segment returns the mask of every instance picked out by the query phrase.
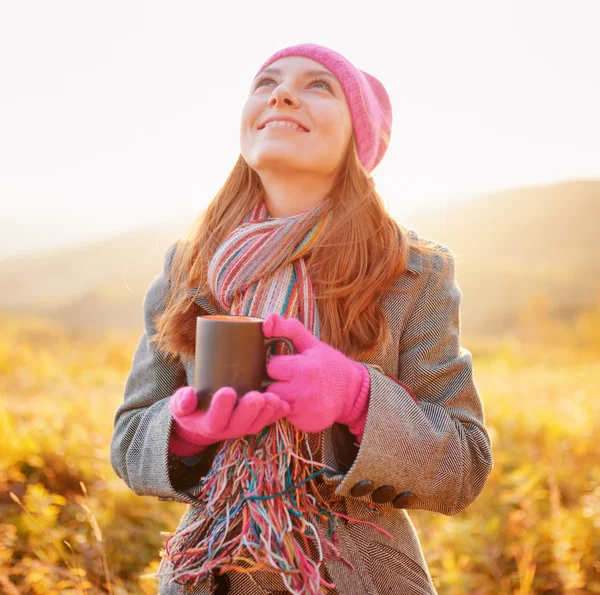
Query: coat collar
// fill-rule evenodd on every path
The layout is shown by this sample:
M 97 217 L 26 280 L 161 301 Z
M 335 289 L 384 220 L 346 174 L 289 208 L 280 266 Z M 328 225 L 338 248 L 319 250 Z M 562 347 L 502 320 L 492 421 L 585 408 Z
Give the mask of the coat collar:
M 206 294 L 200 292 L 198 288 L 193 288 L 188 290 L 188 294 L 193 298 L 194 302 L 198 305 L 209 315 L 227 314 L 224 311 L 217 312 Z
M 423 272 L 422 258 L 421 254 L 417 250 L 411 246 L 409 250 L 406 266 L 407 270 L 415 274 L 419 274 Z
M 409 246 L 409 250 L 407 258 L 407 264 L 406 266 L 407 270 L 415 274 L 420 274 L 423 270 L 422 256 L 414 246 L 419 244 L 420 239 L 416 231 L 407 228 L 406 232 L 410 239 L 408 244 Z

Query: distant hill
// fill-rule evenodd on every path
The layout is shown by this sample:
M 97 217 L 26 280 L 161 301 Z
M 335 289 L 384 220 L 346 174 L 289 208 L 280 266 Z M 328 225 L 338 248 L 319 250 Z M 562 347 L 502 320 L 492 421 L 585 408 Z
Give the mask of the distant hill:
M 513 324 L 515 312 L 532 294 L 543 293 L 549 296 L 556 312 L 568 319 L 576 310 L 600 298 L 600 260 L 596 257 L 600 219 L 600 180 L 588 181 L 570 181 L 544 186 L 515 189 L 467 199 L 455 204 L 445 212 L 425 212 L 411 217 L 409 225 L 421 235 L 434 239 L 450 247 L 457 256 L 457 275 L 463 294 L 463 328 L 468 331 L 498 332 Z
M 0 310 L 45 315 L 58 320 L 68 327 L 82 330 L 125 329 L 141 328 L 143 298 L 151 281 L 162 269 L 165 251 L 184 232 L 191 222 L 184 221 L 121 235 L 111 239 L 39 254 L 18 256 L 0 260 L 0 279 L 3 290 L 0 294 Z
M 493 333 L 509 329 L 514 322 L 516 312 L 536 293 L 548 294 L 557 312 L 566 317 L 598 298 L 600 287 L 600 260 L 595 255 L 600 217 L 600 181 L 569 181 L 551 185 L 518 189 L 467 198 L 446 209 L 420 213 L 400 222 L 425 237 L 434 239 L 450 247 L 456 255 L 458 281 L 463 291 L 462 314 L 463 331 L 471 333 Z M 110 240 L 31 256 L 14 257 L 0 261 L 0 310 L 48 315 L 70 328 L 93 331 L 108 329 L 136 330 L 142 328 L 142 301 L 150 282 L 161 271 L 165 250 L 191 225 L 192 219 L 123 235 Z

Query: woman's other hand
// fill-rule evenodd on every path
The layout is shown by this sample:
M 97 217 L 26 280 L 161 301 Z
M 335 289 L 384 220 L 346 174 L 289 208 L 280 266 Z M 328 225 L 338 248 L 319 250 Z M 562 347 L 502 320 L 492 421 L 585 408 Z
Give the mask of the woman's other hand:
M 267 370 L 270 377 L 276 381 L 268 389 L 290 405 L 290 413 L 286 416 L 290 422 L 301 430 L 309 432 L 317 432 L 329 427 L 335 422 L 346 424 L 352 433 L 361 439 L 367 414 L 370 385 L 370 377 L 366 367 L 349 358 L 339 351 L 319 340 L 297 319 L 286 319 L 276 314 L 269 314 L 263 323 L 263 334 L 268 338 L 279 336 L 290 339 L 294 345 L 296 354 L 290 355 L 273 356 L 268 363 Z
M 214 393 L 208 411 L 198 411 L 196 393 L 193 387 L 186 386 L 178 389 L 170 399 L 169 405 L 174 421 L 174 431 L 170 436 L 169 451 L 180 456 L 190 456 L 200 452 L 209 445 L 221 441 L 258 433 L 265 427 L 288 415 L 290 410 L 290 406 L 276 395 L 268 392 L 263 393 L 256 391 L 249 392 L 239 399 L 235 390 L 229 387 L 223 387 Z

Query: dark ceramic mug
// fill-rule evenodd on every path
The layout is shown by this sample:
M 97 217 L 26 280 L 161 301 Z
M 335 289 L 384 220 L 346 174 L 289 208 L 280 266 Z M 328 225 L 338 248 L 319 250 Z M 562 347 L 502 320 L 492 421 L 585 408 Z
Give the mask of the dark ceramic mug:
M 292 341 L 279 337 L 265 338 L 262 329 L 263 319 L 243 316 L 210 315 L 197 317 L 195 364 L 195 379 L 194 386 L 198 400 L 198 409 L 204 411 L 208 409 L 213 394 L 220 388 L 227 386 L 234 388 L 239 397 L 252 390 L 264 391 L 273 381 L 266 373 L 266 362 L 267 348 L 280 341 L 286 344 L 291 354 L 295 353 Z

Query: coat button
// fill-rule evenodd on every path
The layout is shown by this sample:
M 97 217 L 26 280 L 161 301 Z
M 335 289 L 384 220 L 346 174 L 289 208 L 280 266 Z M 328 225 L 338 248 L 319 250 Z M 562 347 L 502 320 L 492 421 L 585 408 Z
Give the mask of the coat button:
M 391 485 L 385 485 L 378 488 L 373 492 L 372 497 L 372 501 L 376 503 L 386 503 L 392 501 L 396 495 L 396 491 Z
M 405 508 L 414 502 L 416 497 L 413 493 L 409 492 L 402 492 L 395 497 L 392 504 L 396 508 Z
M 351 488 L 350 493 L 353 497 L 358 497 L 366 495 L 371 492 L 374 487 L 374 483 L 370 480 L 362 480 L 355 485 Z
M 230 591 L 230 583 L 229 578 L 225 575 L 214 575 L 214 582 L 216 586 L 216 590 L 214 591 L 214 595 L 227 595 Z

